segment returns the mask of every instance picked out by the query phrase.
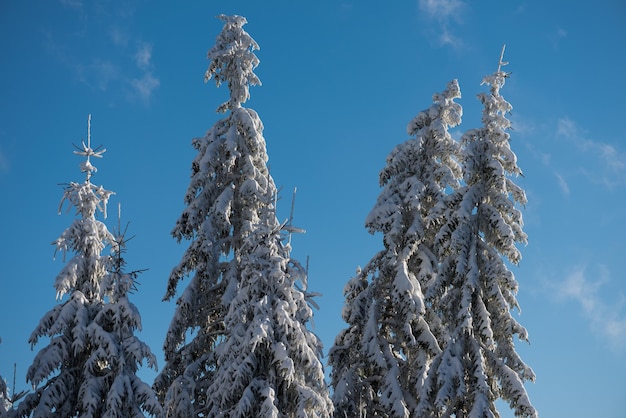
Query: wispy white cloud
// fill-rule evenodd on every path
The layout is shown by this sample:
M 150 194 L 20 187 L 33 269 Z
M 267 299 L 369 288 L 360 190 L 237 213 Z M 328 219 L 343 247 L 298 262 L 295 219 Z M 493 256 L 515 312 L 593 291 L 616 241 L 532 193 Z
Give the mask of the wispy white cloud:
M 560 27 L 558 27 L 549 36 L 550 41 L 551 41 L 554 48 L 558 48 L 562 40 L 564 40 L 568 35 L 567 31 Z
M 453 34 L 449 29 L 447 24 L 443 24 L 441 30 L 440 37 L 439 39 L 442 45 L 446 45 L 454 47 L 458 47 L 462 46 L 462 40 L 458 37 Z
M 545 166 L 550 166 L 551 164 L 552 155 L 549 153 L 538 149 L 533 143 L 529 141 L 524 141 L 524 145 L 533 158 L 537 160 Z
M 616 172 L 623 172 L 626 168 L 626 155 L 616 150 L 612 145 L 606 144 L 589 142 L 590 149 L 596 148 L 602 160 L 606 162 L 610 169 Z
M 591 328 L 608 341 L 610 347 L 618 352 L 626 348 L 626 315 L 624 311 L 624 296 L 620 295 L 616 303 L 605 299 L 601 294 L 602 287 L 610 283 L 610 273 L 605 266 L 599 266 L 594 269 L 594 280 L 588 278 L 587 268 L 582 265 L 572 270 L 563 282 L 559 284 L 557 294 L 561 300 L 573 300 L 579 304 L 583 315 L 589 322 Z
M 570 189 L 568 184 L 564 177 L 560 173 L 556 172 L 555 171 L 555 175 L 557 179 L 557 182 L 561 190 L 566 196 L 570 196 Z
M 589 177 L 609 188 L 626 185 L 626 153 L 617 149 L 613 145 L 602 142 L 589 139 L 587 133 L 573 121 L 566 117 L 558 119 L 557 124 L 556 133 L 557 137 L 564 139 L 570 142 L 577 150 L 594 159 L 594 163 L 600 167 L 594 169 L 586 168 L 581 164 L 582 168 Z
M 149 72 L 145 72 L 141 78 L 132 79 L 131 84 L 133 88 L 135 93 L 142 101 L 147 102 L 149 101 L 151 97 L 153 92 L 159 87 L 160 81 Z
M 141 43 L 136 51 L 134 56 L 137 67 L 143 70 L 147 69 L 151 66 L 152 46 L 149 44 Z
M 576 137 L 578 129 L 576 128 L 575 124 L 571 119 L 567 118 L 560 118 L 557 122 L 557 135 L 566 137 L 570 138 L 571 137 Z
M 438 26 L 438 42 L 442 45 L 446 45 L 460 48 L 463 44 L 462 40 L 454 34 L 450 27 L 453 22 L 460 22 L 463 10 L 467 7 L 466 3 L 460 0 L 418 0 L 419 9 L 431 20 L 435 22 Z
M 135 94 L 145 103 L 149 102 L 153 92 L 160 86 L 160 80 L 154 76 L 151 70 L 152 66 L 151 60 L 152 58 L 152 45 L 140 42 L 134 55 L 135 64 L 142 73 L 140 77 L 133 78 L 130 83 L 133 87 Z
M 73 43 L 69 44 L 58 40 L 66 38 L 62 34 L 62 27 L 48 32 L 45 45 L 48 52 L 59 62 L 66 66 L 71 74 L 81 83 L 93 89 L 108 93 L 112 101 L 121 98 L 148 103 L 160 84 L 153 61 L 153 45 L 145 41 L 132 30 L 133 26 L 134 7 L 125 7 L 110 9 L 108 5 L 93 5 L 87 2 L 83 4 L 81 0 L 60 0 L 63 6 L 69 9 L 79 10 L 85 19 L 89 18 L 90 30 L 80 32 L 80 36 L 71 38 Z M 99 48 L 83 48 L 81 43 L 89 45 L 97 44 Z M 76 51 L 82 51 L 82 55 L 78 56 Z
M 539 149 L 537 147 L 532 141 L 524 141 L 523 144 L 532 157 L 542 165 L 551 169 L 554 175 L 554 178 L 558 187 L 561 191 L 563 195 L 568 196 L 571 194 L 571 190 L 565 174 L 563 172 L 553 169 L 552 155 L 549 153 Z M 512 120 L 513 127 L 515 133 L 525 137 L 537 137 L 537 131 L 543 131 L 542 127 L 533 122 L 516 115 Z M 568 126 L 563 128 L 567 130 Z
M 459 0 L 419 0 L 419 8 L 428 13 L 430 17 L 439 20 L 446 20 L 451 18 L 455 18 L 465 5 L 463 1 Z

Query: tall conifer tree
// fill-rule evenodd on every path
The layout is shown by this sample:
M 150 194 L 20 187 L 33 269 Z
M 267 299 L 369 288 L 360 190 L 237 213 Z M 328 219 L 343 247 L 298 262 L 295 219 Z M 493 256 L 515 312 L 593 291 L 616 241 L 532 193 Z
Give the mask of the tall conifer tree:
M 106 206 L 112 192 L 91 183 L 90 178 L 97 168 L 91 164 L 91 157 L 100 158 L 105 150 L 91 149 L 89 128 L 87 144 L 74 153 L 86 157 L 80 168 L 87 176 L 83 183 L 70 183 L 65 190 L 60 209 L 66 201 L 76 209 L 78 217 L 53 244 L 65 255 L 73 252 L 73 256 L 67 263 L 57 277 L 54 284 L 58 300 L 69 294 L 69 298 L 44 315 L 29 341 L 33 347 L 44 337 L 50 338 L 49 344 L 38 353 L 27 372 L 27 380 L 34 386 L 34 392 L 26 396 L 17 409 L 17 416 L 34 418 L 103 417 L 144 417 L 141 409 L 158 416 L 160 409 L 156 397 L 149 386 L 136 378 L 137 364 L 145 359 L 154 366 L 155 360 L 148 347 L 133 336 L 133 330 L 139 327 L 139 314 L 129 302 L 122 302 L 128 289 L 120 274 L 121 258 L 112 264 L 111 256 L 102 254 L 105 248 L 116 248 L 119 255 L 120 245 L 102 222 L 95 218 L 98 211 L 106 218 Z
M 185 197 L 187 206 L 172 232 L 176 240 L 192 240 L 179 265 L 170 274 L 166 299 L 173 298 L 180 280 L 191 274 L 191 281 L 177 301 L 177 307 L 164 344 L 167 364 L 155 383 L 169 416 L 183 417 L 210 416 L 238 417 L 329 416 L 332 410 L 320 360 L 321 346 L 319 339 L 305 328 L 312 315 L 302 290 L 296 289 L 295 282 L 306 283 L 306 276 L 299 263 L 289 257 L 289 248 L 281 243 L 281 225 L 277 222 L 275 211 L 276 188 L 267 168 L 267 156 L 262 122 L 255 111 L 241 106 L 249 97 L 249 86 L 261 84 L 253 71 L 259 62 L 254 52 L 259 46 L 242 27 L 247 21 L 242 16 L 221 16 L 225 26 L 207 56 L 211 61 L 204 80 L 214 79 L 217 85 L 228 83 L 230 98 L 218 108 L 218 112 L 227 113 L 204 137 L 192 141 L 198 153 L 192 164 L 191 182 Z
M 443 93 L 433 95 L 433 106 L 419 113 L 409 124 L 407 130 L 412 138 L 397 146 L 387 158 L 387 164 L 380 174 L 380 182 L 383 189 L 365 223 L 372 233 L 379 232 L 383 234 L 384 247 L 346 286 L 346 305 L 342 314 L 349 327 L 339 334 L 330 353 L 334 399 L 337 415 L 343 417 L 374 416 L 413 417 L 431 358 L 441 351 L 429 324 L 438 325 L 438 318 L 424 303 L 423 290 L 430 286 L 436 275 L 439 264 L 432 244 L 440 221 L 437 212 L 444 199 L 446 189 L 458 187 L 461 171 L 458 163 L 459 147 L 447 130 L 461 123 L 462 108 L 453 100 L 461 96 L 457 80 L 452 80 Z
M 483 105 L 482 128 L 468 130 L 462 137 L 464 185 L 449 196 L 444 222 L 434 242 L 441 262 L 436 282 L 428 288 L 428 297 L 434 310 L 440 313 L 443 327 L 447 333 L 442 343 L 442 352 L 434 360 L 424 386 L 417 416 L 499 417 L 494 402 L 499 398 L 507 400 L 517 416 L 534 417 L 537 413 L 530 402 L 523 384 L 523 380 L 534 380 L 534 373 L 515 352 L 514 337 L 527 341 L 527 331 L 511 316 L 511 309 L 519 308 L 516 296 L 518 284 L 504 260 L 518 264 L 522 256 L 515 243 L 526 243 L 527 236 L 522 230 L 522 215 L 517 206 L 526 204 L 526 194 L 510 177 L 521 174 L 516 157 L 510 147 L 510 121 L 505 117 L 512 107 L 499 93 L 509 75 L 501 69 L 502 57 L 495 73 L 484 78 L 483 83 L 491 87 L 489 92 L 477 95 Z

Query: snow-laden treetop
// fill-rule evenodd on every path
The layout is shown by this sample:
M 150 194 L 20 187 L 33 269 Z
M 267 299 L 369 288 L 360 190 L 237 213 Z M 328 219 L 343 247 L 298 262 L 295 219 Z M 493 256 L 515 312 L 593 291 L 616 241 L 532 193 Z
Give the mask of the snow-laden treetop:
M 105 219 L 107 216 L 106 211 L 106 207 L 109 197 L 114 193 L 105 189 L 101 186 L 95 186 L 90 183 L 90 179 L 93 173 L 97 172 L 97 168 L 91 163 L 90 157 L 101 158 L 106 149 L 101 149 L 100 146 L 95 149 L 91 149 L 91 137 L 90 133 L 91 127 L 91 114 L 88 115 L 88 127 L 87 144 L 82 140 L 82 148 L 75 145 L 77 149 L 74 154 L 87 157 L 80 165 L 80 170 L 86 174 L 85 187 L 81 187 L 78 183 L 71 182 L 69 187 L 66 188 L 64 195 L 59 207 L 59 213 L 61 213 L 62 206 L 66 200 L 77 209 L 77 213 L 80 213 L 83 219 L 93 218 L 97 210 L 101 210 Z
M 95 150 L 91 148 L 90 130 L 91 124 L 91 114 L 89 114 L 88 119 L 88 128 L 87 145 L 83 140 L 82 144 L 82 148 L 76 147 L 79 150 L 73 152 L 78 155 L 85 156 L 87 160 L 80 164 L 81 171 L 86 173 L 87 177 L 88 181 L 93 173 L 97 172 L 97 168 L 91 164 L 90 157 L 102 158 L 102 154 L 107 151 L 105 149 L 101 149 L 98 146 Z
M 221 15 L 217 17 L 225 22 L 224 28 L 216 39 L 215 45 L 208 52 L 207 57 L 211 62 L 205 74 L 205 83 L 214 78 L 218 88 L 222 83 L 227 82 L 230 93 L 230 99 L 218 107 L 217 111 L 221 113 L 237 108 L 249 99 L 249 85 L 261 85 L 260 80 L 253 71 L 259 65 L 259 60 L 254 53 L 254 50 L 260 50 L 259 46 L 256 42 L 242 27 L 248 22 L 245 17 L 235 15 L 231 16 Z
M 59 274 L 54 282 L 58 299 L 75 290 L 79 290 L 91 300 L 102 300 L 101 281 L 106 273 L 107 258 L 100 254 L 107 245 L 115 246 L 115 238 L 108 230 L 105 224 L 96 219 L 97 212 L 101 212 L 103 217 L 107 216 L 106 210 L 108 201 L 113 192 L 91 183 L 90 179 L 93 173 L 97 171 L 96 167 L 91 164 L 90 157 L 101 158 L 106 149 L 91 149 L 90 126 L 91 116 L 89 114 L 87 144 L 83 140 L 82 147 L 76 146 L 75 154 L 86 157 L 85 161 L 80 164 L 81 171 L 87 174 L 84 183 L 70 182 L 65 189 L 59 207 L 60 214 L 65 203 L 69 204 L 68 210 L 73 207 L 79 216 L 53 243 L 58 251 L 64 254 L 75 253 L 73 257 Z

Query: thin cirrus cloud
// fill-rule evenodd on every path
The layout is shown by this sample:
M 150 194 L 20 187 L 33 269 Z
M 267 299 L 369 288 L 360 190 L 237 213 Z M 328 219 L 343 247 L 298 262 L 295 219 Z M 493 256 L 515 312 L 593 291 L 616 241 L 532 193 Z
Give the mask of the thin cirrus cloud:
M 131 88 L 133 92 L 129 95 L 131 99 L 137 98 L 145 103 L 149 102 L 154 92 L 160 85 L 160 80 L 154 74 L 152 60 L 152 45 L 148 43 L 135 40 L 132 35 L 122 30 L 118 27 L 113 27 L 109 32 L 111 40 L 116 46 L 124 51 L 124 55 L 132 57 L 133 66 L 130 66 L 125 57 L 124 60 L 127 67 L 126 71 L 120 73 L 120 81 L 125 81 Z M 134 50 L 130 51 L 129 45 L 135 45 Z M 135 72 L 133 77 L 128 75 Z
M 551 169 L 555 178 L 557 185 L 564 196 L 571 196 L 571 190 L 565 174 L 560 171 L 553 168 L 552 159 L 552 155 L 548 152 L 537 147 L 531 139 L 523 142 L 526 149 L 534 159 L 542 165 Z M 526 120 L 518 115 L 512 119 L 514 134 L 533 138 L 536 137 L 538 128 L 537 124 L 531 121 Z
M 151 63 L 152 51 L 152 47 L 150 44 L 142 43 L 138 48 L 134 55 L 135 61 L 138 68 L 145 70 L 151 67 Z
M 138 99 L 145 103 L 149 102 L 154 92 L 160 85 L 160 80 L 154 75 L 151 61 L 152 53 L 152 47 L 147 44 L 140 44 L 132 55 L 132 63 L 120 56 L 112 56 L 107 59 L 96 57 L 88 64 L 76 63 L 74 67 L 80 81 L 85 84 L 100 91 L 115 94 L 115 90 L 125 85 L 130 87 L 130 93 L 126 95 L 130 99 Z
M 549 37 L 549 38 L 552 43 L 553 48 L 558 49 L 562 40 L 566 39 L 568 34 L 566 30 L 560 27 L 559 26 Z
M 421 9 L 429 14 L 431 18 L 435 18 L 439 20 L 443 20 L 452 18 L 456 16 L 464 6 L 463 2 L 459 0 L 419 0 L 419 5 Z
M 145 102 L 149 101 L 154 91 L 159 87 L 160 83 L 159 79 L 152 74 L 152 65 L 151 61 L 152 57 L 152 46 L 149 44 L 141 43 L 134 54 L 135 66 L 142 71 L 142 76 L 131 79 L 131 84 L 136 94 L 141 100 Z
M 154 48 L 127 28 L 132 27 L 133 11 L 108 10 L 105 14 L 101 6 L 93 7 L 78 0 L 60 0 L 71 22 L 78 22 L 77 27 L 82 28 L 84 24 L 79 22 L 91 21 L 95 29 L 87 31 L 81 29 L 74 38 L 87 45 L 96 44 L 99 48 L 86 48 L 79 54 L 80 43 L 68 45 L 66 41 L 60 41 L 68 36 L 59 27 L 46 32 L 45 46 L 48 52 L 71 71 L 81 84 L 105 93 L 114 101 L 120 97 L 133 101 L 148 103 L 160 85 L 160 81 L 156 74 L 152 59 Z M 116 16 L 114 23 L 101 21 L 104 14 Z
M 434 21 L 438 26 L 437 32 L 438 42 L 443 45 L 458 47 L 462 46 L 462 41 L 454 34 L 450 28 L 452 22 L 457 22 L 461 20 L 461 15 L 467 4 L 460 0 L 418 0 L 419 9 L 426 14 L 429 19 Z
M 626 154 L 610 144 L 594 140 L 588 138 L 586 131 L 569 118 L 564 117 L 557 120 L 556 136 L 569 142 L 581 153 L 585 155 L 585 158 L 591 158 L 586 163 L 587 165 L 591 164 L 598 165 L 601 169 L 588 169 L 583 166 L 582 169 L 592 179 L 596 182 L 602 184 L 608 188 L 612 188 L 626 185 Z
M 610 348 L 616 351 L 626 350 L 626 316 L 623 311 L 624 301 L 623 294 L 617 302 L 606 301 L 601 294 L 602 287 L 610 284 L 610 273 L 605 266 L 598 266 L 594 268 L 595 281 L 588 278 L 588 268 L 584 266 L 578 266 L 571 271 L 560 285 L 557 294 L 561 300 L 572 300 L 579 304 L 583 314 L 592 329 L 608 341 Z
M 135 92 L 139 98 L 145 102 L 150 100 L 150 98 L 154 90 L 155 90 L 159 87 L 160 83 L 159 79 L 155 77 L 149 72 L 147 72 L 140 78 L 136 78 L 131 80 L 131 84 Z
M 555 176 L 556 176 L 559 187 L 564 195 L 569 196 L 571 192 L 568 184 L 564 177 L 561 173 L 558 172 L 554 172 Z

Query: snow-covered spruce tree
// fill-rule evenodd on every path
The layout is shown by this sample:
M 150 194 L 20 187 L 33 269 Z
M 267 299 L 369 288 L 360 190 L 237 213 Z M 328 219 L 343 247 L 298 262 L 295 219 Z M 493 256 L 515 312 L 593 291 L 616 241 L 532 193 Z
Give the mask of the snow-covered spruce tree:
M 374 207 L 366 219 L 366 225 L 372 233 L 379 232 L 383 234 L 384 247 L 347 285 L 345 290 L 346 300 L 342 318 L 350 325 L 339 334 L 329 355 L 336 413 L 337 417 L 380 416 L 406 417 L 413 416 L 431 358 L 441 351 L 429 324 L 433 324 L 438 332 L 438 317 L 425 307 L 422 290 L 430 285 L 436 274 L 438 262 L 432 246 L 440 220 L 435 209 L 444 200 L 446 189 L 458 189 L 461 169 L 457 162 L 460 147 L 447 130 L 461 123 L 462 108 L 453 100 L 461 96 L 457 80 L 452 80 L 444 92 L 434 95 L 431 107 L 419 113 L 408 125 L 408 134 L 413 137 L 397 146 L 387 158 L 387 164 L 380 174 L 380 182 L 383 189 Z
M 107 300 L 97 313 L 93 321 L 87 329 L 93 351 L 86 364 L 85 371 L 85 382 L 82 387 L 81 397 L 86 400 L 90 397 L 94 412 L 92 416 L 111 418 L 144 417 L 144 411 L 153 416 L 163 416 L 163 411 L 155 393 L 151 387 L 137 376 L 138 370 L 144 359 L 150 368 L 157 369 L 156 358 L 147 345 L 134 335 L 136 330 L 141 330 L 141 318 L 137 307 L 129 301 L 128 295 L 135 287 L 135 280 L 139 272 L 135 271 L 128 273 L 123 270 L 126 263 L 123 257 L 126 247 L 125 235 L 119 228 L 112 245 L 109 273 L 104 277 L 101 289 Z
M 33 385 L 34 393 L 27 395 L 17 408 L 18 417 L 118 417 L 120 403 L 136 402 L 150 412 L 158 412 L 148 386 L 139 382 L 134 375 L 136 364 L 147 358 L 150 363 L 153 359 L 146 346 L 141 344 L 132 335 L 133 326 L 138 317 L 136 311 L 130 319 L 122 314 L 124 308 L 116 302 L 122 289 L 112 281 L 116 272 L 110 273 L 112 257 L 102 254 L 106 247 L 117 245 L 114 237 L 103 223 L 95 218 L 98 211 L 106 218 L 106 205 L 112 192 L 91 183 L 90 179 L 96 168 L 91 164 L 90 157 L 100 157 L 105 150 L 91 149 L 89 128 L 87 145 L 75 153 L 87 157 L 80 167 L 87 179 L 81 184 L 73 182 L 66 187 L 60 208 L 67 202 L 76 209 L 78 216 L 54 243 L 63 254 L 74 253 L 57 277 L 54 284 L 58 300 L 69 294 L 69 299 L 55 307 L 45 315 L 31 335 L 29 342 L 34 347 L 43 336 L 51 340 L 36 356 L 27 373 L 27 380 Z M 137 411 L 122 416 L 145 416 Z M 110 297 L 111 301 L 107 303 L 105 297 Z
M 253 71 L 259 62 L 254 53 L 259 45 L 242 29 L 247 20 L 241 16 L 221 16 L 225 26 L 207 55 L 211 61 L 204 80 L 215 79 L 217 86 L 227 82 L 231 97 L 217 109 L 228 116 L 216 123 L 204 137 L 192 141 L 198 153 L 192 164 L 191 182 L 185 197 L 186 207 L 171 234 L 179 241 L 186 239 L 192 241 L 179 264 L 171 273 L 165 299 L 174 298 L 179 281 L 189 274 L 192 280 L 177 301 L 177 307 L 164 344 L 166 364 L 155 383 L 167 416 L 186 417 L 241 416 L 278 417 L 331 416 L 332 406 L 324 380 L 319 339 L 305 328 L 312 314 L 302 291 L 294 286 L 297 279 L 306 284 L 306 277 L 296 261 L 289 258 L 289 248 L 280 242 L 281 225 L 276 220 L 274 203 L 276 188 L 267 168 L 267 157 L 262 123 L 255 111 L 241 106 L 249 97 L 249 86 L 261 84 Z
M 217 368 L 214 382 L 209 389 L 209 400 L 207 416 L 248 417 L 331 417 L 332 405 L 324 380 L 323 370 L 319 358 L 321 354 L 321 342 L 305 327 L 313 314 L 305 299 L 305 293 L 294 286 L 299 279 L 306 289 L 306 273 L 298 263 L 289 257 L 289 247 L 285 247 L 281 241 L 280 230 L 272 203 L 275 190 L 271 177 L 267 176 L 268 181 L 264 187 L 257 183 L 250 192 L 257 195 L 259 205 L 259 221 L 245 238 L 241 250 L 240 273 L 237 292 L 229 303 L 229 308 L 225 318 L 225 326 L 228 331 L 226 338 L 217 348 Z
M 499 397 L 508 401 L 516 416 L 533 417 L 537 415 L 530 402 L 523 384 L 523 380 L 534 380 L 534 373 L 515 352 L 514 337 L 527 341 L 527 331 L 511 316 L 511 310 L 519 307 L 515 297 L 519 285 L 505 263 L 505 259 L 516 265 L 522 259 L 515 243 L 526 243 L 527 236 L 522 230 L 522 215 L 516 206 L 526 204 L 525 192 L 511 180 L 512 176 L 521 174 L 515 155 L 510 148 L 510 121 L 505 117 L 512 107 L 500 94 L 508 74 L 501 70 L 502 57 L 498 69 L 494 74 L 484 78 L 483 83 L 490 86 L 490 92 L 477 95 L 484 106 L 482 119 L 483 127 L 467 131 L 462 137 L 464 185 L 449 196 L 446 220 L 434 241 L 441 261 L 439 275 L 427 294 L 435 310 L 441 314 L 442 325 L 448 332 L 441 354 L 436 357 L 429 372 L 416 416 L 498 417 L 495 402 Z

